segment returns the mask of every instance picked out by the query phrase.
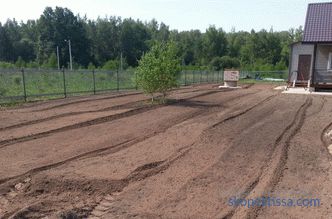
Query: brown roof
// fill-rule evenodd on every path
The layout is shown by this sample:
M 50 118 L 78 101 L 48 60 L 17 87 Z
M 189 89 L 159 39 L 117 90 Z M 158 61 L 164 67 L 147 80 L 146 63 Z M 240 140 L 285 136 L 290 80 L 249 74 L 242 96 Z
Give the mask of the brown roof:
M 309 4 L 307 14 L 305 26 L 304 31 L 303 42 L 332 42 L 332 2 L 328 2 L 330 3 L 317 3 Z

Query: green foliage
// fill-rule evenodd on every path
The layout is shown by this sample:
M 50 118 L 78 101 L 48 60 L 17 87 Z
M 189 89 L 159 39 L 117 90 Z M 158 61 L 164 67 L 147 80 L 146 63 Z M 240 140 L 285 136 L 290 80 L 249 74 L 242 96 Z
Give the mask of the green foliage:
M 240 62 L 237 58 L 233 58 L 228 56 L 225 56 L 221 57 L 217 57 L 213 58 L 210 64 L 213 70 L 220 71 L 218 70 L 233 68 L 239 68 L 240 66 Z
M 176 49 L 174 43 L 170 42 L 171 43 L 158 43 L 154 45 L 148 53 L 146 53 L 140 61 L 137 70 L 137 82 L 139 86 L 143 89 L 145 93 L 152 95 L 152 102 L 155 93 L 163 93 L 163 100 L 164 102 L 168 91 L 173 88 L 177 86 L 177 78 L 180 71 L 180 63 L 178 58 L 176 55 Z
M 38 68 L 39 66 L 40 65 L 36 62 L 34 61 L 30 61 L 32 62 L 28 62 L 26 65 L 27 68 Z
M 16 67 L 21 68 L 25 67 L 26 65 L 24 61 L 20 55 L 18 58 L 18 59 L 15 64 Z
M 118 60 L 110 60 L 108 61 L 103 65 L 102 69 L 105 70 L 115 70 L 119 69 L 120 63 Z
M 143 54 L 149 51 L 155 43 L 167 42 L 172 41 L 176 44 L 177 54 L 183 66 L 188 66 L 195 69 L 213 64 L 217 69 L 221 68 L 220 63 L 220 57 L 230 57 L 239 60 L 242 68 L 259 69 L 280 69 L 289 65 L 289 45 L 293 42 L 301 40 L 303 33 L 303 27 L 278 32 L 263 30 L 250 32 L 233 30 L 227 34 L 222 28 L 211 26 L 204 32 L 197 30 L 184 31 L 170 30 L 168 26 L 153 19 L 149 22 L 131 19 L 122 19 L 118 17 L 108 17 L 92 20 L 76 15 L 69 8 L 55 7 L 56 8 L 46 7 L 41 16 L 36 20 L 18 23 L 15 19 L 7 20 L 4 24 L 0 24 L 0 68 L 14 67 L 12 63 L 19 67 L 57 67 L 57 63 L 54 56 L 57 47 L 59 48 L 60 66 L 69 67 L 69 39 L 71 44 L 74 68 L 93 68 L 92 62 L 95 68 L 116 69 L 119 65 L 119 57 L 122 52 L 124 62 L 123 67 L 136 67 Z
M 92 70 L 96 69 L 96 67 L 91 61 L 88 66 L 89 71 L 90 70 Z
M 14 82 L 16 85 L 20 85 L 21 83 L 21 77 L 14 77 Z
M 4 62 L 0 61 L 0 68 L 13 68 L 16 66 L 13 64 L 8 62 Z
M 215 57 L 219 57 L 223 56 L 227 54 L 227 43 L 226 34 L 221 28 L 217 30 L 214 26 L 210 26 L 206 31 L 206 32 L 203 38 L 203 42 L 205 55 L 207 61 L 208 61 Z
M 57 66 L 57 58 L 55 53 L 53 52 L 47 61 L 47 62 L 44 63 L 42 67 L 47 68 L 56 68 Z
M 2 85 L 0 88 L 0 96 L 5 96 L 5 95 L 7 91 Z

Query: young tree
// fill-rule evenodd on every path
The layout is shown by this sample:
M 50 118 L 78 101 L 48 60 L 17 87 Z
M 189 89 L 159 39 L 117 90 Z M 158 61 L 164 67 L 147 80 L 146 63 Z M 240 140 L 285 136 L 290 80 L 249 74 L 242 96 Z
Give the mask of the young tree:
M 164 103 L 168 91 L 173 88 L 177 86 L 177 77 L 180 70 L 180 62 L 176 54 L 176 48 L 173 42 L 167 43 L 157 43 L 153 46 L 149 52 L 145 54 L 139 62 L 139 65 L 136 72 L 137 76 L 137 82 L 139 86 L 143 89 L 145 93 L 152 95 L 152 103 L 154 100 L 154 93 L 161 93 L 163 96 L 162 100 Z

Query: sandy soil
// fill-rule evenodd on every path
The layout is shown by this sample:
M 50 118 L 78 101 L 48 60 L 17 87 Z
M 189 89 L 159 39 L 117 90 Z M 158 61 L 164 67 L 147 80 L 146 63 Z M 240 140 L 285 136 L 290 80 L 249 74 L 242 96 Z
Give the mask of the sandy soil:
M 214 85 L 200 85 L 176 90 L 170 94 L 170 101 L 163 105 L 150 105 L 145 95 L 136 92 L 80 97 L 30 104 L 10 109 L 1 109 L 0 115 L 0 218 L 223 218 L 330 218 L 332 214 L 332 156 L 327 148 L 332 144 L 332 98 L 321 96 L 284 95 L 269 85 L 245 85 L 243 90 L 220 90 Z M 247 200 L 265 197 L 320 199 L 320 207 L 246 207 L 229 205 L 229 199 L 234 196 Z

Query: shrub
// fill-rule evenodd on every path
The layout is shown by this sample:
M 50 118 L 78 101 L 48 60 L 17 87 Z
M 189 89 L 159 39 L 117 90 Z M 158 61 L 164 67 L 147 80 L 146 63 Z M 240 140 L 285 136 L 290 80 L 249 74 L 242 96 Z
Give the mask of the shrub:
M 152 103 L 154 100 L 154 94 L 159 93 L 163 94 L 162 100 L 164 103 L 168 91 L 173 88 L 177 86 L 177 77 L 180 70 L 180 62 L 176 54 L 176 48 L 174 42 L 168 43 L 157 43 L 153 46 L 149 52 L 145 54 L 139 62 L 139 65 L 136 72 L 137 76 L 137 81 L 138 85 L 142 88 L 145 93 L 149 94 L 152 98 Z

